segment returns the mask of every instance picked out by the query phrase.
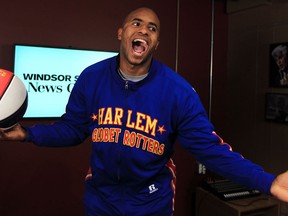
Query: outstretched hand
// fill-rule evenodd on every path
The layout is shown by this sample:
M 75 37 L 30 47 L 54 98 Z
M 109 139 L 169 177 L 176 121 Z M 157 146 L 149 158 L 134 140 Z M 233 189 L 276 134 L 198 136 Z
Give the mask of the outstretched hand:
M 279 199 L 280 200 L 284 202 L 288 202 L 288 171 L 285 172 L 277 176 L 275 180 L 273 182 L 270 190 L 272 195 Z
M 0 129 L 0 141 L 4 140 L 9 141 L 22 141 L 26 139 L 27 135 L 26 131 L 22 128 L 20 124 L 16 124 L 15 126 L 7 130 L 4 130 Z

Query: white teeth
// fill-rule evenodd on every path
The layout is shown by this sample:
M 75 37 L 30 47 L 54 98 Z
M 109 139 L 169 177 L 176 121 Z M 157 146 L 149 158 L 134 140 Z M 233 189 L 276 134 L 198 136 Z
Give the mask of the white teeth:
M 142 39 L 136 39 L 132 42 L 140 42 L 146 44 L 148 43 L 144 40 Z

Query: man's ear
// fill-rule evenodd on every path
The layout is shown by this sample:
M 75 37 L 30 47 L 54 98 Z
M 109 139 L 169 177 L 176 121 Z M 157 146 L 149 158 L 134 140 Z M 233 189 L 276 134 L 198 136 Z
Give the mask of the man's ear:
M 122 33 L 123 29 L 121 28 L 119 28 L 117 32 L 117 36 L 118 40 L 121 40 L 122 38 Z
M 158 40 L 157 45 L 156 45 L 155 49 L 156 51 L 159 45 L 160 41 L 161 40 Z

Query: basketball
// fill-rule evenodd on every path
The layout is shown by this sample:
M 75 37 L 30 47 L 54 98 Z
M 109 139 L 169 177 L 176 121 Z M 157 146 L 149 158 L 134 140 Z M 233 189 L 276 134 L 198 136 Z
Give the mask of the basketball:
M 25 113 L 27 108 L 28 100 L 28 94 L 26 89 L 22 81 L 10 71 L 2 69 L 0 69 L 0 128 L 5 130 L 12 127 L 21 120 Z

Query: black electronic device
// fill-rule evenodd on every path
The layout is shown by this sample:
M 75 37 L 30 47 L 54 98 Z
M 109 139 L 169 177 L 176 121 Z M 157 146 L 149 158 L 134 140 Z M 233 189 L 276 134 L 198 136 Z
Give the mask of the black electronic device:
M 254 189 L 250 189 L 246 187 L 239 184 L 233 182 L 227 179 L 221 179 L 217 180 L 205 180 L 203 186 L 204 188 L 223 200 L 232 200 L 254 196 L 260 195 L 262 193 L 258 190 Z

